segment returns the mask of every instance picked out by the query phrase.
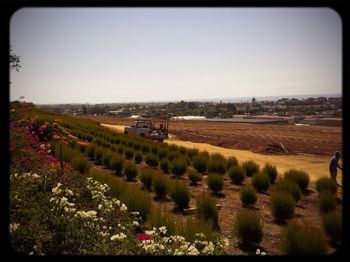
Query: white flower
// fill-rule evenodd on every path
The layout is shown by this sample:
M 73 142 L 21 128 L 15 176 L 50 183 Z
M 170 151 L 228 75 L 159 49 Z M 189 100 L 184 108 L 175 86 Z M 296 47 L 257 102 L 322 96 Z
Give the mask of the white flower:
M 139 222 L 137 221 L 133 221 L 133 225 L 135 226 L 139 226 Z
M 159 230 L 162 234 L 166 234 L 167 230 L 165 226 L 163 226 L 159 228 Z
M 33 255 L 34 254 L 32 250 L 29 254 L 29 255 Z
M 102 207 L 102 205 L 100 203 L 98 206 L 98 209 L 101 209 Z
M 127 211 L 127 206 L 123 203 L 121 207 L 120 208 L 121 211 Z
M 118 240 L 122 240 L 126 238 L 127 237 L 124 233 L 120 233 L 120 234 L 113 235 L 110 239 L 112 240 L 110 241 Z
M 139 215 L 140 213 L 136 211 L 130 213 L 133 215 Z
M 261 252 L 260 249 L 257 249 L 256 251 L 256 255 L 260 255 Z
M 40 176 L 36 174 L 33 174 L 32 177 L 35 178 L 40 178 Z
M 267 253 L 263 251 L 262 253 L 261 251 L 261 256 L 266 256 L 267 254 Z
M 17 230 L 20 225 L 19 223 L 11 223 L 9 226 L 10 233 L 11 233 Z

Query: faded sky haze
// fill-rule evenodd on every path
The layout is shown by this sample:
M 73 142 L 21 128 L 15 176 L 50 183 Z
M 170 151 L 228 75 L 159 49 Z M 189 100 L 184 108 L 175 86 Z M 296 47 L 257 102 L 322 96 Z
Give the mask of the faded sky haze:
M 176 100 L 193 100 L 211 98 L 221 98 L 321 94 L 341 94 L 342 90 L 342 24 L 337 12 L 327 8 L 22 8 L 13 15 L 10 25 L 10 44 L 15 54 L 21 56 L 21 68 L 19 72 L 11 71 L 10 100 L 15 100 L 24 95 L 25 100 L 39 104 L 58 103 L 101 103 Z

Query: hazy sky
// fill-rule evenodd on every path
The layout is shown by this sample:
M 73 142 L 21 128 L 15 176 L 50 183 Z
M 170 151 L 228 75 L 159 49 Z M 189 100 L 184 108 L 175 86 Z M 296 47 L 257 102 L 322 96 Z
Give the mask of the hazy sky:
M 341 93 L 342 23 L 336 12 L 327 8 L 24 8 L 16 12 L 11 19 L 10 30 L 10 44 L 14 52 L 21 57 L 21 72 L 11 71 L 10 99 L 14 100 L 25 95 L 25 100 L 40 104 L 47 103 L 82 103 L 127 102 L 173 100 L 193 100 L 207 98 L 217 98 Z

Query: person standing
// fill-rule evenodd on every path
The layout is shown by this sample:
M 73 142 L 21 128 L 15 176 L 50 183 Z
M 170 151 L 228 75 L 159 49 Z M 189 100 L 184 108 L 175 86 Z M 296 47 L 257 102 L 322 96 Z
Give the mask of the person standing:
M 341 155 L 339 151 L 336 151 L 332 157 L 330 161 L 329 169 L 331 178 L 336 182 L 338 181 L 336 180 L 337 174 L 337 168 L 338 168 L 342 170 L 342 168 L 343 167 L 339 166 L 338 161 Z M 338 183 L 336 184 L 339 186 L 341 186 Z

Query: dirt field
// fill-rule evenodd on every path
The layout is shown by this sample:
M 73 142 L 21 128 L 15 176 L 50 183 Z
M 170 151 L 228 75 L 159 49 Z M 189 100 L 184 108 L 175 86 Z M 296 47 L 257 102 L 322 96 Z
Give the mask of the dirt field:
M 325 156 L 329 157 L 337 150 L 342 151 L 342 128 L 338 127 L 310 126 L 278 125 L 252 124 L 211 122 L 199 121 L 170 121 L 169 128 L 169 132 L 177 137 L 178 140 L 210 144 L 216 146 L 233 149 L 247 150 L 258 153 L 269 154 L 285 154 L 287 152 L 280 147 L 280 143 L 290 152 L 286 154 L 306 154 Z M 132 124 L 133 120 L 125 118 L 124 119 L 105 116 L 90 116 L 88 117 L 103 124 L 126 125 Z

